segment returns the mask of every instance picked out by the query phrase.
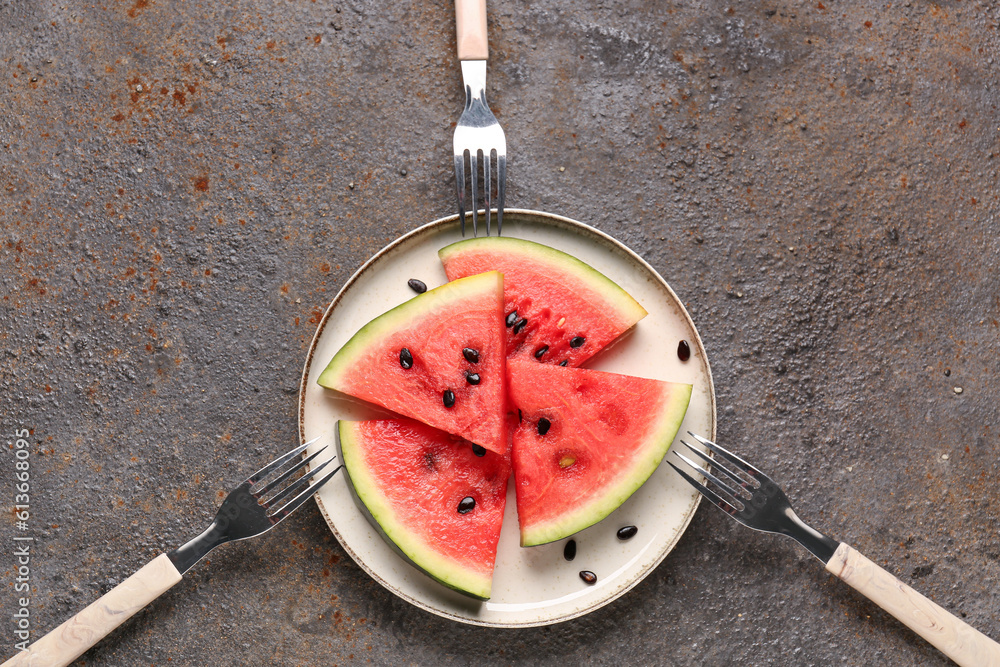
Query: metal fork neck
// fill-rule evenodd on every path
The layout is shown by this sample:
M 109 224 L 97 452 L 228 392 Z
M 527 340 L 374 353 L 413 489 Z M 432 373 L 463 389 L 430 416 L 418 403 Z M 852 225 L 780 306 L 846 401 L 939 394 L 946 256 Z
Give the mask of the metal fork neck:
M 792 524 L 787 528 L 782 528 L 779 532 L 794 539 L 825 564 L 831 560 L 840 543 L 815 530 L 799 519 L 789 506 L 785 511 L 785 515 Z
M 179 573 L 183 575 L 214 548 L 231 540 L 225 533 L 225 529 L 216 518 L 204 532 L 177 549 L 170 551 L 167 555 Z
M 466 107 L 468 108 L 473 100 L 479 98 L 485 105 L 486 67 L 486 60 L 467 60 L 461 62 L 461 67 L 464 83 L 466 90 Z

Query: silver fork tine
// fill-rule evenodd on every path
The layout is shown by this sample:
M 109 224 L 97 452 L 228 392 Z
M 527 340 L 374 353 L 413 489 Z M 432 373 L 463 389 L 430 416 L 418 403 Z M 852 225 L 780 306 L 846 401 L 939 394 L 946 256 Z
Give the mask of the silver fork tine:
M 300 505 L 313 496 L 318 489 L 338 472 L 344 466 L 342 465 L 328 473 L 323 477 L 311 485 L 304 491 L 280 508 L 269 512 L 270 519 L 274 522 L 279 522 L 286 516 L 297 509 Z M 330 463 L 331 459 L 325 463 Z
M 293 475 L 297 471 L 306 465 L 328 448 L 325 446 L 319 450 L 306 458 L 300 461 L 294 466 L 273 480 L 264 485 L 261 489 L 251 490 L 251 494 L 257 498 L 261 498 L 265 496 L 271 491 L 277 488 L 283 482 Z
M 465 234 L 466 219 L 465 212 L 465 155 L 463 151 L 461 155 L 456 155 L 454 159 L 457 189 L 457 193 L 459 212 L 459 217 L 461 225 L 462 235 L 464 238 Z
M 290 495 L 299 491 L 307 484 L 309 480 L 330 463 L 336 459 L 331 458 L 308 471 L 274 495 L 265 499 L 257 498 L 260 505 L 266 508 L 271 508 Z
M 751 489 L 747 488 L 749 485 L 746 479 L 739 476 L 727 468 L 719 460 L 714 460 L 698 449 L 693 447 L 688 443 L 683 440 L 680 440 L 688 449 L 714 468 L 724 474 L 743 489 L 750 493 Z
M 477 211 L 478 207 L 477 190 L 477 183 L 478 179 L 477 164 L 478 150 L 470 150 L 471 198 L 471 204 L 473 219 L 473 224 L 474 236 L 478 238 L 478 224 Z
M 675 451 L 675 455 L 683 461 L 695 471 L 703 476 L 708 480 L 715 484 L 721 489 L 728 494 L 735 500 L 740 501 L 743 499 L 739 493 L 706 469 L 700 466 L 690 459 L 679 452 Z M 736 505 L 731 502 L 730 504 Z
M 742 467 L 746 473 L 765 481 L 772 481 L 764 473 L 746 461 L 713 442 L 689 431 L 688 433 L 702 444 L 737 466 Z
M 484 197 L 485 203 L 485 224 L 486 236 L 490 236 L 491 200 L 492 185 L 490 176 L 492 156 L 492 150 L 485 150 L 483 156 Z
M 313 439 L 281 456 L 265 466 L 247 478 L 244 482 L 252 485 L 258 482 L 269 473 L 275 470 L 288 462 L 303 451 L 310 445 L 316 442 L 321 437 L 317 437 Z
M 501 155 L 498 153 L 497 161 L 498 173 L 498 187 L 497 210 L 497 235 L 500 236 L 502 232 L 502 221 L 505 202 L 506 166 L 506 155 Z
M 671 461 L 666 462 L 685 479 L 689 483 L 693 486 L 705 497 L 711 502 L 728 514 L 733 515 L 739 512 L 739 509 L 732 505 L 706 486 L 692 477 L 687 473 L 679 468 Z

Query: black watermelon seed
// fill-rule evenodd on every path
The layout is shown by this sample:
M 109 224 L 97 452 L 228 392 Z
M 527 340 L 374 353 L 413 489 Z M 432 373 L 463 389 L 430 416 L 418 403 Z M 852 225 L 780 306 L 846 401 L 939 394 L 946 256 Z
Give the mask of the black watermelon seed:
M 527 318 L 522 318 L 515 323 L 513 327 L 513 333 L 517 334 L 524 329 L 528 322 Z
M 629 525 L 621 528 L 617 532 L 617 538 L 622 541 L 630 539 L 636 535 L 638 531 L 637 527 L 633 525 Z
M 411 352 L 406 348 L 402 348 L 399 355 L 399 360 L 400 364 L 403 369 L 410 369 L 413 365 L 413 358 Z
M 485 456 L 487 450 L 483 447 L 472 443 L 472 450 L 475 456 L 481 457 Z
M 568 358 L 567 360 L 563 360 L 563 361 L 559 363 L 559 366 L 566 367 L 568 364 Z
M 685 340 L 681 340 L 678 345 L 677 351 L 678 357 L 680 361 L 685 362 L 689 360 L 691 355 L 690 344 Z
M 454 406 L 455 402 L 455 394 L 449 389 L 444 391 L 443 396 L 443 402 L 445 407 L 450 408 Z
M 573 348 L 578 348 L 582 346 L 585 342 L 585 338 L 581 336 L 577 336 L 572 338 L 569 345 Z
M 512 310 L 506 317 L 505 322 L 506 327 L 513 327 L 518 318 L 518 314 L 516 310 Z
M 470 512 L 475 508 L 476 502 L 473 497 L 469 496 L 462 499 L 458 505 L 458 510 L 457 510 L 459 514 L 466 514 Z
M 521 409 L 518 409 L 518 412 L 519 422 L 520 424 L 523 420 L 523 417 Z
M 418 294 L 426 292 L 427 288 L 426 284 L 420 280 L 416 279 L 409 279 L 407 282 L 408 286 Z
M 563 554 L 566 561 L 570 561 L 574 560 L 576 555 L 577 549 L 577 545 L 574 539 L 569 539 L 565 545 Z
M 597 575 L 590 571 L 581 571 L 579 574 L 580 578 L 586 583 L 591 585 L 595 584 L 597 580 Z
M 470 363 L 479 363 L 479 354 L 477 350 L 468 347 L 463 349 L 463 355 L 466 360 Z
M 479 373 L 467 373 L 466 378 L 467 382 L 472 385 L 478 385 L 481 380 Z
M 542 418 L 538 420 L 537 429 L 539 435 L 544 436 L 549 430 L 551 426 L 551 423 L 548 419 Z
M 546 344 L 535 351 L 534 356 L 535 358 L 540 360 L 544 354 L 548 351 L 549 348 Z

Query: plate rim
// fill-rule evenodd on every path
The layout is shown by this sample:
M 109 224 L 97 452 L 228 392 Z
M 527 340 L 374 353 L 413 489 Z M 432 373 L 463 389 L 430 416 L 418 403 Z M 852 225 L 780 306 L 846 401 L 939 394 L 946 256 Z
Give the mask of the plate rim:
M 686 517 L 662 553 L 634 580 L 592 606 L 569 613 L 554 619 L 513 622 L 484 621 L 454 614 L 434 607 L 395 588 L 375 572 L 347 545 L 334 524 L 331 516 L 318 493 L 314 496 L 321 515 L 340 545 L 356 564 L 385 589 L 408 603 L 437 616 L 468 625 L 497 628 L 523 628 L 548 626 L 578 618 L 610 604 L 630 591 L 656 569 L 675 548 L 691 522 L 702 499 L 702 495 L 696 493 Z M 664 278 L 649 263 L 623 243 L 610 235 L 585 223 L 561 215 L 529 209 L 507 208 L 505 213 L 527 217 L 542 218 L 555 225 L 578 230 L 595 236 L 617 248 L 642 267 L 664 287 L 675 301 L 694 336 L 694 342 L 704 362 L 711 408 L 710 439 L 715 440 L 717 435 L 717 404 L 712 371 L 701 336 L 683 302 Z M 306 390 L 316 348 L 334 310 L 348 291 L 372 265 L 393 252 L 413 238 L 438 228 L 457 223 L 460 216 L 452 214 L 424 224 L 396 238 L 369 258 L 350 276 L 327 306 L 310 342 L 299 385 L 297 420 L 299 441 L 304 443 L 305 429 Z

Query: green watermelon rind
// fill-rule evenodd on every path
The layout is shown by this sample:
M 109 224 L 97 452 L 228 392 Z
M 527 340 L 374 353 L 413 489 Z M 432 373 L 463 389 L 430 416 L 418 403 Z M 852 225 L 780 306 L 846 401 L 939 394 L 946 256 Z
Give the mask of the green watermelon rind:
M 572 275 L 598 295 L 624 320 L 634 323 L 645 317 L 648 313 L 633 297 L 615 282 L 596 269 L 569 254 L 536 242 L 510 237 L 480 237 L 457 242 L 438 250 L 439 257 L 446 266 L 451 257 L 467 252 L 474 252 L 478 251 L 488 253 L 503 252 L 515 256 L 521 256 L 551 266 L 558 272 Z
M 642 448 L 642 454 L 632 465 L 630 474 L 624 475 L 617 485 L 604 490 L 601 495 L 579 505 L 574 511 L 562 515 L 556 520 L 521 530 L 521 546 L 526 547 L 542 545 L 563 539 L 581 531 L 601 521 L 619 507 L 643 485 L 657 468 L 669 449 L 684 419 L 691 397 L 692 385 L 671 383 L 669 399 L 664 407 L 659 423 L 649 434 L 643 443 L 637 443 L 637 447 Z
M 464 569 L 452 559 L 439 556 L 409 530 L 395 519 L 394 513 L 378 491 L 375 481 L 364 464 L 360 454 L 361 449 L 350 422 L 339 420 L 337 426 L 337 446 L 339 459 L 344 465 L 344 471 L 352 497 L 364 516 L 384 540 L 401 558 L 420 571 L 447 587 L 464 594 L 480 600 L 488 600 L 491 593 L 491 579 L 469 570 Z
M 490 278 L 483 274 L 449 282 L 415 297 L 373 319 L 359 330 L 335 355 L 317 379 L 318 384 L 331 389 L 342 390 L 344 375 L 367 350 L 386 336 L 406 326 L 407 322 L 422 318 L 437 309 L 473 296 L 493 292 L 498 288 L 496 281 L 502 281 L 499 272 L 490 272 Z

